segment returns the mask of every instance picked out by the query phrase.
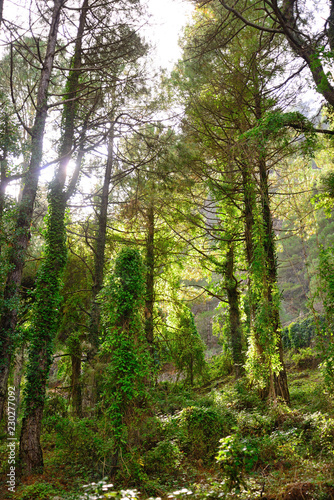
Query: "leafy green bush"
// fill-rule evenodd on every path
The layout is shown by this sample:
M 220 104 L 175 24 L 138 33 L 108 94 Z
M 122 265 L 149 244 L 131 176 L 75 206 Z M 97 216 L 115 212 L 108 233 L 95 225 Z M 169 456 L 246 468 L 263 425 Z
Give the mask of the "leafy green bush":
M 329 415 L 316 412 L 305 417 L 304 422 L 304 438 L 309 441 L 310 448 L 314 454 L 314 452 L 320 452 L 323 454 L 327 454 L 334 455 L 334 450 L 333 446 L 334 438 L 334 419 L 329 416 Z
M 211 408 L 191 406 L 182 410 L 178 416 L 180 427 L 183 432 L 183 437 L 181 441 L 181 448 L 191 457 L 197 459 L 212 459 L 217 448 L 220 439 L 225 433 L 225 426 L 221 415 L 217 409 Z
M 165 382 L 159 386 L 161 387 L 154 388 L 154 391 L 152 395 L 152 398 L 162 413 L 167 414 L 172 414 L 172 415 L 186 407 L 196 405 L 196 398 L 189 386 L 172 384 Z
M 172 474 L 176 472 L 180 464 L 182 458 L 182 454 L 177 443 L 173 441 L 165 440 L 158 443 L 154 448 L 147 452 L 144 456 L 144 461 L 145 471 L 148 473 L 156 472 L 165 474 L 169 473 Z
M 333 395 L 334 391 L 334 346 L 332 342 L 330 342 L 326 347 L 326 353 L 324 361 L 321 363 L 320 367 L 324 380 L 326 386 L 330 391 Z
M 293 363 L 294 363 L 297 368 L 302 369 L 312 368 L 316 366 L 317 364 L 317 360 L 316 355 L 314 351 L 311 347 L 305 347 L 307 348 L 302 348 L 298 349 L 298 352 L 292 354 L 291 358 Z
M 49 395 L 45 401 L 43 413 L 43 419 L 42 423 L 43 427 L 47 429 L 49 432 L 54 429 L 55 424 L 59 418 L 65 418 L 67 415 L 67 407 L 68 403 L 65 398 L 58 395 Z
M 59 418 L 55 424 L 55 430 L 57 434 L 56 441 L 56 452 L 60 461 L 75 466 L 81 465 L 86 471 L 97 471 L 102 472 L 102 464 L 104 464 L 104 472 L 109 473 L 108 469 L 115 445 L 112 433 L 107 421 L 84 418 L 80 420 L 72 420 L 68 418 Z
M 283 328 L 282 334 L 283 348 L 288 349 L 294 348 L 296 349 L 309 347 L 316 334 L 316 328 L 313 317 L 309 317 L 302 320 L 291 323 L 288 327 Z
M 226 479 L 225 486 L 228 491 L 236 490 L 236 492 L 240 492 L 241 486 L 247 488 L 244 476 L 244 472 L 250 472 L 254 466 L 258 459 L 258 448 L 250 441 L 235 433 L 234 435 L 226 437 L 220 440 L 220 445 L 218 450 L 218 454 L 216 458 Z
M 229 375 L 233 373 L 233 362 L 231 354 L 229 351 L 226 351 L 211 357 L 208 363 L 208 370 L 207 377 L 211 380 L 215 380 L 215 379 Z
M 129 448 L 122 452 L 122 459 L 119 463 L 117 469 L 115 480 L 118 485 L 127 486 L 125 487 L 133 486 L 133 487 L 142 485 L 144 483 L 149 479 L 144 466 L 143 452 L 140 448 L 135 447 Z
M 31 485 L 25 486 L 22 492 L 19 497 L 20 500 L 48 500 L 57 494 L 57 490 L 49 483 L 42 482 L 40 483 L 35 483 Z
M 167 322 L 164 333 L 164 337 L 168 339 L 167 348 L 169 360 L 174 363 L 178 371 L 185 375 L 185 382 L 193 385 L 196 377 L 204 376 L 205 372 L 204 368 L 206 367 L 205 356 L 205 345 L 198 332 L 194 320 L 194 316 L 189 308 L 184 303 L 174 303 L 172 308 L 168 316 Z
M 258 458 L 260 464 L 268 466 L 270 465 L 274 466 L 278 462 L 287 467 L 297 464 L 300 460 L 301 431 L 295 427 L 287 430 L 283 430 L 279 429 L 261 438 L 257 438 L 259 455 Z
M 257 411 L 248 412 L 243 410 L 238 412 L 237 417 L 237 425 L 239 430 L 243 435 L 262 436 L 267 433 L 270 433 L 274 429 L 275 425 L 275 420 L 269 415 L 264 415 Z

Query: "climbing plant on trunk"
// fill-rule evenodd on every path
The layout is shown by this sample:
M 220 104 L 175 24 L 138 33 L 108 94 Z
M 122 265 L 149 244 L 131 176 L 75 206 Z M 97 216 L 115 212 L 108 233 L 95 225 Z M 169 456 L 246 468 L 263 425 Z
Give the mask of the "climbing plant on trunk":
M 105 340 L 102 346 L 102 353 L 110 353 L 110 362 L 106 370 L 104 399 L 113 427 L 115 448 L 113 466 L 116 467 L 120 451 L 126 447 L 129 427 L 136 417 L 136 410 L 138 403 L 142 405 L 146 397 L 145 385 L 150 375 L 150 356 L 145 335 L 143 311 L 145 298 L 145 270 L 140 253 L 136 249 L 124 248 L 116 258 L 113 270 L 109 277 L 101 293 L 102 316 L 104 327 Z
M 14 340 L 18 311 L 18 293 L 21 282 L 26 253 L 30 237 L 30 228 L 38 185 L 39 173 L 42 158 L 43 146 L 43 138 L 48 110 L 48 92 L 55 54 L 60 16 L 65 0 L 54 0 L 46 52 L 40 75 L 36 106 L 36 113 L 33 126 L 30 131 L 31 137 L 31 150 L 29 166 L 25 178 L 25 182 L 20 203 L 16 212 L 12 242 L 8 260 L 9 266 L 4 293 L 4 298 L 1 310 L 0 327 L 0 338 L 2 354 L 0 369 L 0 418 L 2 416 Z
M 76 168 L 69 190 L 65 189 L 66 173 L 66 168 L 71 157 L 71 151 L 73 144 L 75 119 L 78 106 L 77 100 L 80 75 L 82 43 L 82 37 L 86 21 L 88 0 L 84 0 L 82 7 L 72 65 L 73 69 L 69 74 L 66 87 L 65 102 L 63 110 L 63 123 L 62 138 L 60 148 L 60 160 L 55 177 L 50 186 L 48 198 L 49 210 L 45 235 L 45 252 L 43 261 L 38 274 L 35 291 L 35 300 L 31 331 L 27 372 L 27 382 L 25 388 L 24 413 L 20 441 L 20 457 L 24 467 L 28 472 L 43 467 L 43 457 L 40 442 L 41 425 L 48 374 L 52 360 L 53 344 L 57 330 L 59 314 L 60 284 L 66 261 L 67 250 L 66 244 L 65 212 L 67 201 L 78 177 L 83 151 L 79 149 Z

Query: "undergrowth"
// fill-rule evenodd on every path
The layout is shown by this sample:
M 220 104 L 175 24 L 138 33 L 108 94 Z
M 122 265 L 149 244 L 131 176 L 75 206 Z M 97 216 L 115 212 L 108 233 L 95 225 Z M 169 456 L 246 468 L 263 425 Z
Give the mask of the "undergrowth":
M 191 388 L 180 385 L 164 383 L 152 388 L 149 404 L 144 408 L 133 432 L 129 433 L 127 445 L 115 471 L 112 466 L 114 444 L 110 424 L 103 414 L 88 416 L 80 420 L 68 415 L 66 401 L 58 396 L 49 399 L 44 417 L 42 439 L 45 457 L 45 474 L 28 483 L 23 479 L 14 496 L 8 497 L 23 500 L 108 498 L 130 498 L 146 498 L 203 498 L 275 499 L 284 500 L 288 498 L 330 499 L 334 489 L 334 409 L 332 396 L 325 387 L 318 368 L 299 368 L 300 356 L 312 354 L 308 351 L 295 358 L 295 364 L 289 371 L 291 407 L 282 404 L 268 405 L 242 381 L 234 382 L 227 378 L 214 387 L 204 392 L 202 387 Z M 114 486 L 99 483 L 103 477 Z M 83 484 L 95 483 L 83 490 Z

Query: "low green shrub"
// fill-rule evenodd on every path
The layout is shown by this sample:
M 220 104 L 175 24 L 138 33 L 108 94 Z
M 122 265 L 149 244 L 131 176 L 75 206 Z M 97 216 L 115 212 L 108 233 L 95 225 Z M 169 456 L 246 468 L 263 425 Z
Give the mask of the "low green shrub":
M 196 398 L 193 393 L 191 389 L 187 387 L 175 384 L 171 384 L 164 382 L 161 388 L 157 388 L 152 395 L 152 398 L 154 402 L 159 408 L 162 413 L 167 414 L 172 414 L 172 415 L 186 407 L 191 406 L 196 404 Z
M 210 380 L 214 380 L 219 378 L 224 377 L 233 373 L 233 361 L 230 353 L 228 351 L 212 356 L 209 361 L 208 364 L 207 378 Z
M 183 436 L 180 443 L 181 449 L 187 453 L 190 458 L 199 459 L 209 460 L 213 458 L 220 439 L 225 433 L 225 427 L 224 422 L 220 413 L 217 409 L 211 408 L 191 406 L 181 411 L 178 417 L 180 427 L 183 432 Z
M 31 485 L 24 486 L 19 496 L 19 500 L 48 500 L 59 493 L 51 484 L 43 482 L 39 483 L 35 483 Z
M 237 494 L 239 491 L 240 493 L 241 487 L 247 488 L 245 477 L 245 473 L 249 473 L 257 462 L 259 452 L 256 444 L 248 439 L 244 438 L 238 434 L 235 434 L 221 439 L 216 459 L 219 464 L 223 474 L 225 477 L 225 488 L 229 491 L 235 490 Z
M 264 415 L 257 411 L 250 411 L 241 410 L 237 415 L 237 425 L 239 432 L 243 435 L 262 436 L 271 432 L 275 427 L 275 421 L 273 417 L 269 415 Z
M 114 443 L 113 436 L 109 421 L 84 418 L 80 420 L 73 420 L 69 418 L 59 418 L 55 424 L 54 429 L 56 433 L 56 452 L 59 461 L 65 464 L 71 464 L 72 468 L 80 466 L 85 470 L 93 472 L 108 473 L 114 450 Z
M 59 418 L 63 418 L 67 417 L 68 413 L 67 406 L 68 408 L 68 401 L 61 396 L 56 394 L 52 395 L 49 394 L 45 401 L 43 413 L 43 420 L 42 425 L 50 432 L 54 427 L 55 423 Z
M 316 368 L 319 362 L 316 354 L 312 348 L 311 347 L 307 347 L 305 348 L 301 348 L 296 352 L 291 355 L 291 359 L 296 368 L 303 370 L 308 369 Z
M 145 471 L 148 473 L 173 474 L 177 471 L 182 459 L 182 454 L 177 443 L 173 441 L 165 440 L 160 442 L 153 448 L 146 453 L 143 458 L 144 462 Z
M 145 470 L 145 466 L 143 454 L 140 448 L 133 447 L 122 453 L 118 463 L 117 472 L 115 478 L 115 483 L 118 485 L 122 485 L 122 488 L 129 487 L 136 487 L 140 486 L 144 483 L 149 479 L 147 474 Z
M 310 449 L 313 453 L 316 452 L 326 455 L 334 455 L 334 419 L 328 415 L 316 412 L 308 415 L 304 419 L 304 439 L 308 441 Z
M 222 397 L 221 402 L 225 405 L 236 410 L 250 409 L 257 408 L 263 408 L 265 403 L 261 399 L 257 391 L 251 389 L 248 382 L 245 380 L 238 380 L 233 387 L 226 390 L 222 391 Z

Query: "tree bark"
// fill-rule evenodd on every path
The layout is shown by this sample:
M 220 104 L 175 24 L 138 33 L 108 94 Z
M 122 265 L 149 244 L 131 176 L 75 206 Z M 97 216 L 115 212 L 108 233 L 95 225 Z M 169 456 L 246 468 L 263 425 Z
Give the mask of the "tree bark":
M 79 339 L 76 339 L 74 344 L 72 346 L 71 361 L 72 365 L 71 386 L 71 394 L 73 414 L 80 419 L 82 416 L 82 402 L 81 379 L 81 358 L 82 354 L 81 343 Z
M 242 350 L 242 330 L 240 316 L 238 283 L 234 275 L 234 246 L 231 240 L 226 258 L 225 270 L 226 274 L 226 286 L 229 308 L 229 317 L 232 352 L 235 376 L 237 380 L 239 378 L 244 374 L 244 356 Z
M 283 347 L 280 329 L 279 307 L 274 298 L 274 289 L 277 285 L 277 263 L 275 245 L 275 238 L 271 211 L 270 206 L 268 182 L 268 173 L 266 163 L 264 159 L 260 158 L 259 162 L 260 184 L 262 214 L 265 231 L 264 247 L 266 259 L 268 286 L 268 302 L 270 305 L 270 311 L 273 330 L 277 340 L 276 347 L 278 353 L 281 366 L 281 370 L 277 373 L 273 373 L 273 386 L 271 390 L 273 394 L 274 399 L 280 398 L 290 405 L 290 398 L 287 380 L 287 376 L 283 356 Z
M 40 79 L 37 97 L 37 108 L 32 133 L 30 164 L 25 179 L 25 183 L 16 218 L 12 245 L 9 257 L 10 270 L 7 277 L 4 293 L 4 299 L 0 321 L 0 339 L 2 354 L 0 369 L 0 418 L 2 417 L 4 400 L 5 397 L 17 321 L 18 303 L 18 293 L 21 282 L 26 253 L 30 237 L 30 227 L 38 184 L 39 172 L 43 149 L 43 138 L 47 114 L 47 107 L 48 91 L 55 53 L 60 15 L 61 10 L 65 0 L 54 0 L 54 5 L 46 52 Z
M 40 443 L 40 432 L 48 374 L 52 361 L 52 346 L 57 328 L 59 301 L 60 278 L 66 262 L 66 251 L 64 222 L 66 202 L 59 184 L 51 189 L 48 227 L 46 237 L 46 242 L 45 258 L 40 268 L 36 284 L 34 309 L 28 365 L 26 378 L 25 399 L 25 409 L 20 440 L 20 458 L 25 472 L 40 471 L 43 467 L 43 458 Z
M 3 10 L 4 0 L 0 0 L 0 28 L 2 23 L 3 17 Z
M 65 211 L 68 197 L 68 192 L 64 189 L 66 178 L 66 169 L 71 156 L 74 133 L 74 122 L 76 117 L 78 92 L 81 62 L 82 35 L 86 21 L 88 0 L 84 0 L 81 12 L 74 55 L 72 63 L 74 71 L 70 71 L 67 82 L 67 92 L 63 110 L 63 130 L 60 148 L 60 160 L 55 178 L 52 182 L 49 193 L 49 212 L 46 235 L 45 258 L 40 268 L 36 284 L 34 309 L 27 375 L 25 406 L 20 442 L 20 457 L 24 469 L 29 473 L 43 468 L 43 458 L 40 443 L 40 432 L 43 413 L 47 379 L 52 361 L 53 342 L 57 329 L 59 301 L 60 281 L 66 262 L 67 249 L 66 244 Z
M 17 425 L 17 419 L 19 414 L 21 398 L 21 382 L 23 373 L 24 363 L 24 353 L 25 349 L 23 345 L 20 350 L 16 355 L 15 364 L 14 374 L 15 400 L 16 409 L 15 416 L 15 422 Z
M 155 231 L 154 218 L 154 209 L 153 200 L 150 200 L 150 204 L 147 211 L 147 225 L 146 248 L 146 266 L 147 270 L 146 275 L 146 288 L 145 311 L 145 328 L 146 340 L 147 340 L 151 355 L 153 358 L 154 344 L 154 323 L 153 318 L 154 296 L 154 267 L 155 263 L 154 248 L 154 235 Z
M 100 307 L 97 301 L 97 296 L 101 290 L 103 285 L 105 254 L 107 223 L 108 213 L 109 191 L 113 166 L 114 130 L 114 123 L 111 121 L 108 137 L 108 155 L 105 172 L 101 195 L 101 199 L 98 216 L 98 228 L 96 238 L 96 242 L 94 254 L 94 283 L 92 289 L 90 330 L 91 340 L 93 347 L 93 354 L 97 351 L 99 341 Z

